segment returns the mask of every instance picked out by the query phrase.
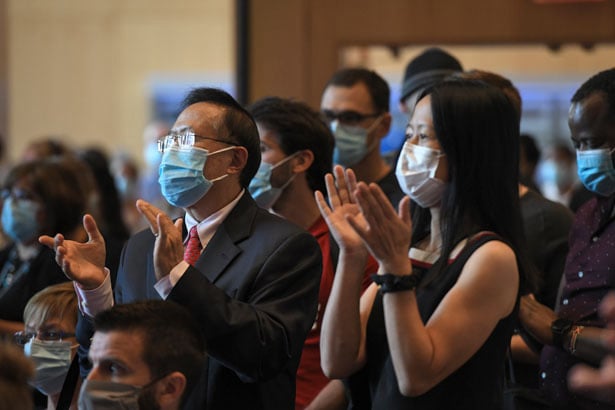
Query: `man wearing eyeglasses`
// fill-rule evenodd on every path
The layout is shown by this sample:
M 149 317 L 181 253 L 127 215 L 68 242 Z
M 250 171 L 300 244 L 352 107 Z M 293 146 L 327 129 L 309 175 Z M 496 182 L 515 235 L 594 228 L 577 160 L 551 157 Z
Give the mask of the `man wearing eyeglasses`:
M 174 221 L 149 203 L 139 200 L 136 206 L 148 222 L 150 228 L 131 237 L 123 251 L 115 292 L 115 304 L 147 299 L 168 299 L 187 307 L 202 328 L 210 357 L 201 381 L 191 396 L 186 407 L 198 409 L 294 409 L 295 376 L 303 344 L 316 312 L 322 254 L 312 235 L 258 207 L 246 189 L 260 164 L 260 141 L 254 120 L 231 96 L 220 90 L 201 88 L 189 92 L 170 135 L 159 141 L 162 159 L 159 171 L 159 182 L 164 196 L 172 205 L 185 209 L 185 216 Z M 40 242 L 56 250 L 56 260 L 67 275 L 75 281 L 82 311 L 90 317 L 113 304 L 108 271 L 104 267 L 104 241 L 92 216 L 86 215 L 83 222 L 90 240 L 84 244 L 65 240 L 61 234 L 42 237 Z M 90 335 L 80 335 L 80 341 L 87 345 Z
M 329 124 L 335 138 L 334 163 L 353 169 L 359 181 L 378 184 L 395 207 L 404 195 L 399 186 L 393 169 L 384 159 L 380 152 L 381 141 L 390 130 L 392 118 L 389 109 L 390 89 L 385 80 L 372 70 L 352 68 L 337 71 L 327 83 L 321 101 L 321 111 L 325 119 Z

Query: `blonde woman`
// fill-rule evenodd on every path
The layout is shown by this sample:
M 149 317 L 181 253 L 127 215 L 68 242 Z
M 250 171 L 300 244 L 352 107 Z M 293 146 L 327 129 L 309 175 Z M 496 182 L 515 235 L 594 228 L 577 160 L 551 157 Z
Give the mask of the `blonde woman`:
M 77 298 L 71 281 L 60 284 L 50 286 L 35 294 L 28 302 L 24 311 L 25 331 L 16 333 L 15 341 L 24 346 L 24 352 L 34 363 L 36 370 L 34 377 L 30 380 L 30 384 L 42 393 L 48 397 L 47 409 L 66 408 L 57 406 L 63 393 L 63 403 L 70 401 L 70 409 L 77 409 L 76 399 L 80 382 L 78 376 L 78 369 L 75 356 L 78 345 L 75 336 L 75 331 L 77 320 Z

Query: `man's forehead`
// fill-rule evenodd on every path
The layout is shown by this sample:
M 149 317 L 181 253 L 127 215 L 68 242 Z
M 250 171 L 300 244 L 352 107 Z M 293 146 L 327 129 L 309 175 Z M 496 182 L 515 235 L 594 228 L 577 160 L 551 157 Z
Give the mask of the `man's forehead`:
M 187 107 L 181 112 L 172 128 L 174 130 L 178 130 L 182 128 L 188 127 L 192 128 L 197 135 L 218 136 L 219 132 L 223 129 L 223 116 L 226 108 L 217 105 L 205 102 L 198 102 Z
M 571 104 L 569 114 L 568 121 L 571 133 L 571 137 L 576 140 L 595 140 L 600 142 L 600 144 L 606 144 L 611 147 L 615 147 L 615 120 L 610 113 L 609 104 L 605 94 L 600 92 L 596 92 L 582 100 Z
M 321 103 L 321 108 L 332 109 L 340 111 L 342 110 L 361 109 L 361 108 L 369 110 L 373 109 L 373 102 L 367 86 L 362 82 L 358 82 L 351 86 L 330 85 L 325 89 Z
M 609 123 L 613 123 L 613 119 L 609 117 L 609 108 L 607 99 L 602 93 L 593 93 L 586 98 L 580 101 L 572 103 L 569 110 L 569 123 L 571 130 L 592 129 L 600 128 Z
M 133 356 L 138 353 L 137 357 L 141 357 L 141 353 L 143 346 L 143 338 L 141 332 L 133 331 L 116 331 L 100 332 L 98 331 L 94 333 L 91 345 L 90 352 L 90 356 L 92 359 L 96 358 L 100 359 L 107 355 L 120 356 L 126 356 L 133 359 L 137 359 Z

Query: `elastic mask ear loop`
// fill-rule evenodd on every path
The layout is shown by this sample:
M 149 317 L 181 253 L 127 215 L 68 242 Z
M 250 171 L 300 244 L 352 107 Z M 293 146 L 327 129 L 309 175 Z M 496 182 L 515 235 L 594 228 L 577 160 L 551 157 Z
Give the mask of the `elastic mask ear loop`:
M 301 152 L 302 151 L 296 151 L 296 152 L 288 156 L 277 163 L 278 164 L 272 165 L 271 170 L 272 171 L 276 168 L 284 164 Z
M 294 157 L 298 155 L 301 151 L 296 151 L 296 152 L 288 156 L 279 162 L 271 168 L 272 171 L 279 166 L 282 165 L 287 162 Z M 297 174 L 292 173 L 294 174 L 280 187 L 275 189 L 279 189 L 282 191 L 293 181 Z
M 366 129 L 366 131 L 368 135 L 379 125 L 383 118 L 385 114 L 383 112 L 372 124 L 371 126 Z
M 210 156 L 227 151 L 228 151 L 237 147 L 238 146 L 228 146 L 230 147 L 223 148 L 219 150 L 212 152 L 210 152 L 206 150 L 208 154 L 208 156 Z M 197 148 L 199 147 L 194 147 Z
M 211 153 L 207 152 L 207 155 L 208 157 L 213 155 L 227 151 L 228 151 L 237 147 L 238 146 L 230 146 L 213 152 Z M 223 179 L 228 176 L 228 174 L 224 174 L 220 176 L 210 180 L 212 183 Z
M 141 391 L 148 388 L 152 386 L 156 383 L 160 381 L 172 373 L 168 373 L 166 374 L 165 374 L 156 378 L 155 378 L 144 385 L 140 386 L 136 386 L 134 387 L 138 387 Z
M 366 129 L 366 137 L 369 138 L 369 134 L 379 125 L 382 120 L 383 116 L 384 118 L 384 113 L 383 113 L 376 119 L 372 125 Z M 369 153 L 378 147 L 378 140 L 374 140 L 371 146 L 367 147 L 366 152 L 367 153 Z

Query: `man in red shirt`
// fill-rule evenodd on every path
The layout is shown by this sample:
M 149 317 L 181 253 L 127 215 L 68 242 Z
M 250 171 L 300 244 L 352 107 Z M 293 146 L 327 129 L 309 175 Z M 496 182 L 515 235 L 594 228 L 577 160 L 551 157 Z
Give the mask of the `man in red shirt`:
M 339 249 L 318 209 L 314 196 L 315 190 L 325 192 L 325 175 L 332 170 L 333 135 L 318 114 L 302 103 L 271 97 L 256 102 L 249 109 L 256 122 L 261 142 L 262 163 L 250 186 L 250 191 L 259 205 L 309 231 L 317 240 L 322 252 L 323 266 L 320 286 L 318 310 L 314 324 L 306 340 L 297 374 L 296 409 L 316 408 L 344 408 L 345 400 L 342 382 L 329 380 L 321 371 L 319 347 L 321 324 L 333 283 Z M 369 283 L 369 275 L 377 270 L 377 263 L 371 257 L 366 264 L 364 272 L 356 272 L 364 277 L 364 290 Z

